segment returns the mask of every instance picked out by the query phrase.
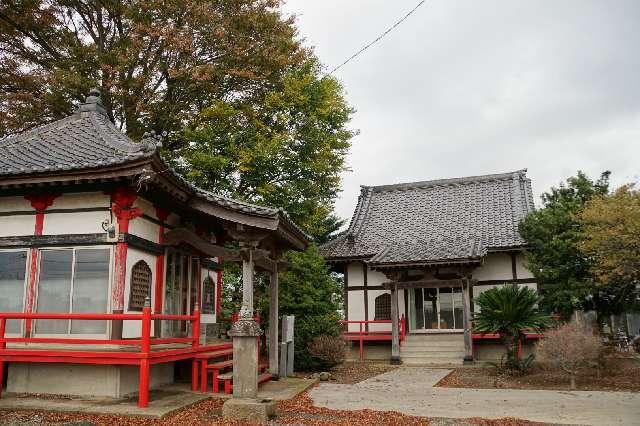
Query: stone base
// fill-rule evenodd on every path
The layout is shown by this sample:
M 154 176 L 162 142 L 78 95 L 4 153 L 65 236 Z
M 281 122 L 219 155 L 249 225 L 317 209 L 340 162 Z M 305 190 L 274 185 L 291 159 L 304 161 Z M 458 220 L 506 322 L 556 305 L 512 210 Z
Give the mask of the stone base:
M 265 423 L 276 416 L 276 411 L 277 405 L 275 401 L 267 399 L 233 398 L 226 401 L 223 406 L 222 411 L 223 417 L 227 419 L 243 421 L 255 423 Z
M 21 363 L 11 362 L 9 365 L 7 383 L 7 392 L 14 393 L 40 393 L 64 395 L 75 395 L 85 397 L 104 397 L 121 398 L 138 392 L 139 368 L 135 366 L 41 363 Z M 150 374 L 150 388 L 157 388 L 163 385 L 173 383 L 174 363 L 151 365 Z
M 401 365 L 402 363 L 402 362 L 399 356 L 391 356 L 390 360 L 390 364 L 393 365 Z

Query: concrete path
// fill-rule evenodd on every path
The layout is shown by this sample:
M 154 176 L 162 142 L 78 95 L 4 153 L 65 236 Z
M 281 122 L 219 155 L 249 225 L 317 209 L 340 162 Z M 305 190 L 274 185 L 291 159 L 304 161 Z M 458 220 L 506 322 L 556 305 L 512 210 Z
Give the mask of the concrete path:
M 557 424 L 601 425 L 640 425 L 640 393 L 622 392 L 519 390 L 505 389 L 462 389 L 433 387 L 437 382 L 448 374 L 451 370 L 420 367 L 403 367 L 352 385 L 322 383 L 310 392 L 315 405 L 332 409 L 345 410 L 371 409 L 383 411 L 390 410 L 412 415 L 428 417 L 459 418 L 478 417 L 491 419 L 510 417 Z

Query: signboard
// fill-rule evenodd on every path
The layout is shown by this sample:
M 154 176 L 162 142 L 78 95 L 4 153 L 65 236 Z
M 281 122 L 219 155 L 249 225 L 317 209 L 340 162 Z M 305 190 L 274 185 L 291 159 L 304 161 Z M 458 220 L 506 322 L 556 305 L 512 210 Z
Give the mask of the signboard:
M 283 338 L 283 342 L 289 343 L 293 342 L 294 338 L 294 322 L 295 316 L 291 315 L 292 316 L 287 316 L 283 317 L 283 321 L 284 320 L 286 325 L 284 328 Z

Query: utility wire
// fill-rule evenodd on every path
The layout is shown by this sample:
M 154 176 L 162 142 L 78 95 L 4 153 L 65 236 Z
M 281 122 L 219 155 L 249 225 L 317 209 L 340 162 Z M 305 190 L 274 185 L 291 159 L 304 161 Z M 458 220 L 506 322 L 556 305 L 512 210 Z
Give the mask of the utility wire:
M 332 74 L 336 71 L 341 68 L 359 55 L 382 39 L 397 27 L 411 15 L 421 6 L 427 1 L 425 0 L 421 0 L 417 5 L 385 31 L 375 39 L 363 47 L 358 51 L 352 55 L 343 62 L 324 75 L 323 78 L 328 76 Z

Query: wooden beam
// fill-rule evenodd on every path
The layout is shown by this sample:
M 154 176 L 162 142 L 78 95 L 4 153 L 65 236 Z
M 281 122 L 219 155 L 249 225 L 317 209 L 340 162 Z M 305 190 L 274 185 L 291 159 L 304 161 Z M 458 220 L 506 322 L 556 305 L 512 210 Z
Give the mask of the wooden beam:
M 418 288 L 423 287 L 461 287 L 463 283 L 463 279 L 451 279 L 445 280 L 431 279 L 426 280 L 404 281 L 396 281 L 384 282 L 382 285 L 387 289 L 391 289 L 394 285 L 398 289 Z
M 16 236 L 0 237 L 0 247 L 4 248 L 11 247 L 13 248 L 28 247 L 65 246 L 70 245 L 91 245 L 112 244 L 116 241 L 109 241 L 106 233 L 99 233 L 95 234 L 71 234 L 49 235 L 34 235 Z

